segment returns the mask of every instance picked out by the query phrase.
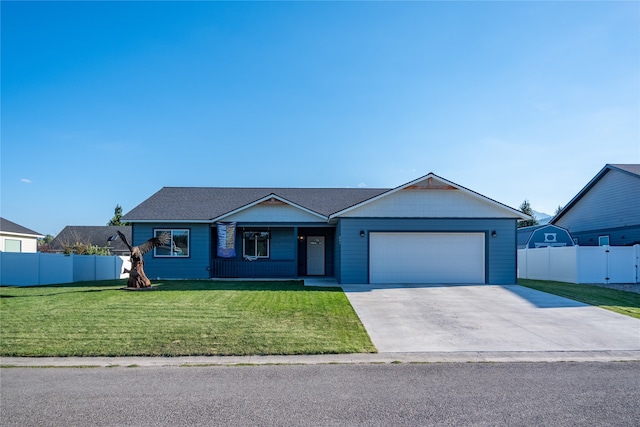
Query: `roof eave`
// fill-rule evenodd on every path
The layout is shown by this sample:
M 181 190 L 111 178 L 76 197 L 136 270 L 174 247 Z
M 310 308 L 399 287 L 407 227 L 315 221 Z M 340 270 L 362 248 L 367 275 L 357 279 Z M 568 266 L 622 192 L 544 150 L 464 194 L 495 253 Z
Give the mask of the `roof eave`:
M 179 220 L 173 219 L 127 219 L 126 222 L 137 223 L 185 223 L 183 224 L 192 223 L 209 224 L 213 222 L 211 219 L 183 219 Z
M 7 235 L 9 235 L 19 237 L 39 238 L 43 238 L 46 236 L 39 234 L 22 233 L 5 231 L 0 231 L 0 234 Z

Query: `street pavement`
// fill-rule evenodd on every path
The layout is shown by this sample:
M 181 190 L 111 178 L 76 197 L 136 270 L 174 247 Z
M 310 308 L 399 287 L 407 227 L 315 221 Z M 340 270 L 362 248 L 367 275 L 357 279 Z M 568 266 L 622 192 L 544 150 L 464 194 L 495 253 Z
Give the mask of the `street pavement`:
M 311 426 L 553 426 L 636 426 L 640 415 L 639 362 L 607 363 L 564 363 L 459 363 L 272 366 L 241 366 L 47 369 L 13 368 L 0 370 L 1 380 L 0 423 L 3 427 L 24 426 Z

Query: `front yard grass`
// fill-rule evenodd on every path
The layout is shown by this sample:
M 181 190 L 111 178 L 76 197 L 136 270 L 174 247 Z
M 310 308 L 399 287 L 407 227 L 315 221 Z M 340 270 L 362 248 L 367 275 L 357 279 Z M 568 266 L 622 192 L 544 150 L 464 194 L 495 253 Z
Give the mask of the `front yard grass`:
M 517 284 L 527 287 L 564 297 L 609 310 L 632 317 L 640 319 L 640 294 L 601 287 L 582 284 L 575 284 L 560 282 L 523 279 L 519 279 Z
M 154 283 L 155 291 L 123 291 L 125 280 L 33 287 L 0 287 L 0 356 L 157 356 L 303 354 L 375 352 L 375 348 L 362 324 L 340 288 L 304 287 L 301 281 L 278 282 L 168 281 Z

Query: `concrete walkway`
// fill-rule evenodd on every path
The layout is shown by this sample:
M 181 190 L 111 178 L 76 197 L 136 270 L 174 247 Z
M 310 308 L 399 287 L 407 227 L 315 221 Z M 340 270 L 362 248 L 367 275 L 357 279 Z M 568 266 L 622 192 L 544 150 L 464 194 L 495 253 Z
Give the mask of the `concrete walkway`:
M 452 352 L 402 353 L 344 354 L 273 356 L 201 356 L 167 357 L 48 357 L 41 358 L 5 357 L 0 358 L 0 367 L 107 367 L 111 368 L 152 367 L 226 366 L 263 365 L 304 365 L 327 364 L 376 364 L 421 363 L 525 362 L 640 362 L 640 351 L 591 351 L 587 352 Z
M 343 285 L 343 289 L 363 323 L 377 349 L 381 352 L 595 352 L 609 351 L 640 351 L 640 320 L 557 296 L 516 285 L 505 286 L 483 285 Z

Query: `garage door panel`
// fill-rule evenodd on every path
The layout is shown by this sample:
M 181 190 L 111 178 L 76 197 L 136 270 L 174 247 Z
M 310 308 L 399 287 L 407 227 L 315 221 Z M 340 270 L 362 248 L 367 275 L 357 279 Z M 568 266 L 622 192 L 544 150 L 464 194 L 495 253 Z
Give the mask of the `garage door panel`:
M 485 279 L 485 233 L 380 233 L 372 232 L 370 236 L 370 283 L 484 283 Z

